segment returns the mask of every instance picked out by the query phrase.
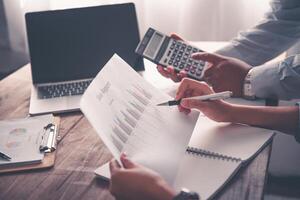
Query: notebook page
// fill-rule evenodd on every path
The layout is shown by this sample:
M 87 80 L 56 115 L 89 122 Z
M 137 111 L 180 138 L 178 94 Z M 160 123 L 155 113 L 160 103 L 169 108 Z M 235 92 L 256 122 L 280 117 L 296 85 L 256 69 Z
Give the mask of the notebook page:
M 239 158 L 243 160 L 247 160 L 248 159 L 261 149 L 264 144 L 274 135 L 274 131 L 270 130 L 242 125 L 238 124 L 222 123 L 215 122 L 206 117 L 200 116 L 198 119 L 195 129 L 190 141 L 189 146 L 210 152 L 232 157 Z
M 222 188 L 222 187 L 235 173 L 241 165 L 241 161 L 232 161 L 219 159 L 197 155 L 190 154 L 186 153 L 183 159 L 179 168 L 177 176 L 175 180 L 175 189 L 179 191 L 183 187 L 196 192 L 200 195 L 201 199 L 205 199 L 209 198 Z
M 197 120 L 198 113 L 188 116 L 178 111 L 177 107 L 157 107 L 156 104 L 171 99 L 170 97 L 154 87 L 146 81 L 139 75 L 124 61 L 115 54 L 99 73 L 84 94 L 81 101 L 81 109 L 102 140 L 112 153 L 117 160 L 121 152 L 125 152 L 135 161 L 157 171 L 172 185 L 175 176 L 179 162 L 183 155 L 187 146 Z

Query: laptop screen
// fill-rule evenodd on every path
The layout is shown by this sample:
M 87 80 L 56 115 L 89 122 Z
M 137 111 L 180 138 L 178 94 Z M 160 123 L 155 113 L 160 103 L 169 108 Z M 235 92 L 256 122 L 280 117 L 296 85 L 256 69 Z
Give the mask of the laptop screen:
M 27 13 L 26 18 L 27 33 L 31 62 L 33 83 L 43 83 L 65 81 L 82 79 L 95 77 L 95 76 L 115 52 L 126 61 L 131 66 L 137 71 L 144 70 L 143 59 L 134 52 L 139 42 L 139 34 L 135 9 L 134 4 L 129 3 L 127 4 L 121 4 L 62 10 Z

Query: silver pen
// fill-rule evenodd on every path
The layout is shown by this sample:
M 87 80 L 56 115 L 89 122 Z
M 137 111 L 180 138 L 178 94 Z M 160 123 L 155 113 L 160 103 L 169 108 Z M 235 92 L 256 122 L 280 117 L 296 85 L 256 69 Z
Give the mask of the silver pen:
M 230 91 L 224 91 L 226 92 L 221 92 L 207 95 L 197 96 L 184 98 L 177 100 L 175 100 L 164 102 L 156 105 L 159 106 L 171 106 L 180 105 L 182 99 L 193 99 L 204 101 L 210 101 L 215 100 L 226 99 L 231 97 L 233 93 Z

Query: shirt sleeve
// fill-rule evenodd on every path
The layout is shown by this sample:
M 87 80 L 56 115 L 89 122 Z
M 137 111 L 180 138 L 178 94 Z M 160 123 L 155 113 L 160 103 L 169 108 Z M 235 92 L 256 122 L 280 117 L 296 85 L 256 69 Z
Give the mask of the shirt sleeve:
M 237 58 L 244 61 L 249 64 L 253 66 L 257 66 L 262 64 L 276 57 L 286 50 L 294 44 L 300 39 L 300 0 L 286 0 L 282 1 L 274 0 L 270 2 L 271 7 L 271 11 L 266 13 L 264 19 L 254 27 L 248 30 L 239 33 L 238 37 L 234 38 L 228 45 L 221 49 L 216 52 L 217 53 L 223 55 Z
M 284 100 L 296 99 L 300 98 L 300 54 L 296 54 L 298 55 L 291 56 L 280 62 L 272 63 L 259 66 L 252 68 L 250 81 L 251 83 L 252 89 L 255 95 L 260 98 L 274 98 Z
M 298 105 L 299 107 L 299 112 L 298 125 L 298 129 L 296 133 L 295 134 L 295 138 L 298 143 L 300 143 L 300 103 L 299 101 L 296 105 Z

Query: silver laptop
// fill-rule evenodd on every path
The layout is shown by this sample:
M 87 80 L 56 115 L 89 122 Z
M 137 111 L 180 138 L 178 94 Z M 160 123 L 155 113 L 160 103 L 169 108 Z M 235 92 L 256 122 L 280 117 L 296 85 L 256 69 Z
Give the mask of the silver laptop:
M 129 3 L 125 4 L 121 4 L 62 10 L 27 13 L 26 18 L 27 35 L 31 61 L 32 83 L 33 81 L 29 112 L 31 115 L 47 113 L 56 113 L 79 110 L 79 104 L 80 98 L 91 81 L 115 52 L 119 55 L 130 65 L 136 70 L 139 71 L 144 69 L 143 60 L 134 51 L 139 42 L 139 34 L 135 9 L 134 4 Z

